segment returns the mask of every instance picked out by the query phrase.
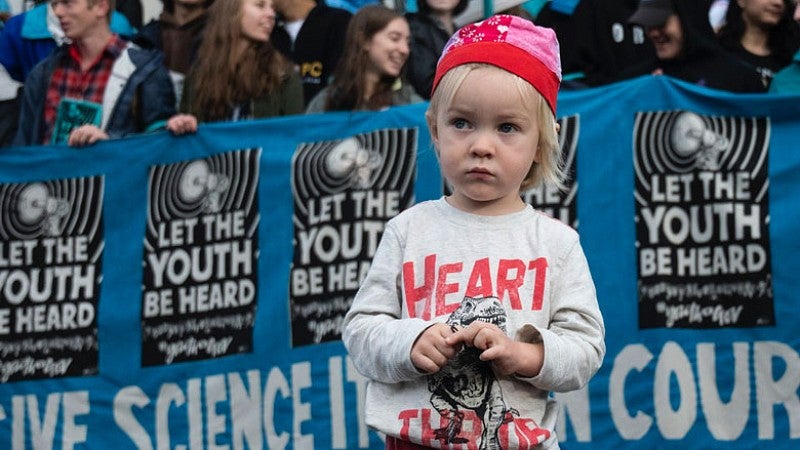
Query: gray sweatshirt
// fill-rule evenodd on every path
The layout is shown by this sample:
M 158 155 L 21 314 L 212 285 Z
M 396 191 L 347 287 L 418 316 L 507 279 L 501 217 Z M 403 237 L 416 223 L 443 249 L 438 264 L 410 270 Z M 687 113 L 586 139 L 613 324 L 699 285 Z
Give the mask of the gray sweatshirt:
M 465 443 L 479 444 L 479 448 L 559 448 L 554 429 L 558 411 L 549 391 L 563 392 L 582 388 L 598 370 L 605 354 L 604 327 L 587 261 L 575 230 L 529 207 L 519 212 L 498 216 L 473 215 L 450 206 L 444 198 L 417 204 L 388 222 L 368 275 L 357 294 L 343 324 L 343 340 L 357 369 L 369 379 L 366 401 L 366 421 L 369 426 L 388 435 L 432 447 L 463 449 Z M 495 324 L 516 340 L 544 344 L 544 363 L 540 373 L 532 378 L 496 375 L 488 363 L 480 361 L 475 348 L 462 349 L 439 373 L 423 374 L 414 367 L 410 359 L 411 348 L 419 335 L 435 322 L 463 328 L 476 319 Z

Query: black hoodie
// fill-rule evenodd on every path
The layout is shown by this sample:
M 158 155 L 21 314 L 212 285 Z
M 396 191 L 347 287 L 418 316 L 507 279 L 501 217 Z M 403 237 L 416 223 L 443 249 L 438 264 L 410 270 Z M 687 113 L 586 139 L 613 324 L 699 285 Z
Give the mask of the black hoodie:
M 662 60 L 655 57 L 622 73 L 620 79 L 625 79 L 650 73 L 659 68 L 664 74 L 691 83 L 721 90 L 740 93 L 752 93 L 765 92 L 766 88 L 762 82 L 759 73 L 751 66 L 743 62 L 723 48 L 718 42 L 708 21 L 707 10 L 704 6 L 705 2 L 693 0 L 673 0 L 673 5 L 678 16 L 683 30 L 684 48 L 680 55 L 675 59 Z
M 352 15 L 344 9 L 328 7 L 323 2 L 319 2 L 317 6 L 310 11 L 303 24 L 293 45 L 289 35 L 283 25 L 284 19 L 279 16 L 270 39 L 275 48 L 295 63 L 297 67 L 303 83 L 305 105 L 307 105 L 314 96 L 327 85 L 340 57 L 343 52 L 345 36 L 349 21 Z

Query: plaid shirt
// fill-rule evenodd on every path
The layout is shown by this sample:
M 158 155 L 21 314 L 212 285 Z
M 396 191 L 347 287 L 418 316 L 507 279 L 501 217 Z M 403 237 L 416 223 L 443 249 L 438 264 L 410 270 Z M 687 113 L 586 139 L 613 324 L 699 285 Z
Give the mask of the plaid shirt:
M 80 52 L 75 44 L 70 45 L 68 55 L 61 60 L 54 71 L 49 84 L 44 107 L 44 123 L 43 144 L 49 144 L 51 139 L 56 118 L 56 112 L 61 98 L 73 98 L 102 104 L 105 90 L 114 63 L 125 48 L 127 42 L 115 34 L 109 41 L 103 51 L 85 73 L 80 68 Z

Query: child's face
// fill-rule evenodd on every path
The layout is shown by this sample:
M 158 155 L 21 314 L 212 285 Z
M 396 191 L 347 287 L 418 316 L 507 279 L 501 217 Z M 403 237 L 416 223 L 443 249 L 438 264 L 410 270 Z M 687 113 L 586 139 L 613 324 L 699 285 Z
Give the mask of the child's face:
M 431 119 L 430 127 L 433 139 L 438 150 L 442 173 L 454 190 L 449 202 L 462 210 L 488 215 L 503 214 L 520 210 L 523 205 L 519 192 L 521 182 L 525 179 L 531 166 L 538 158 L 539 131 L 537 114 L 530 100 L 525 102 L 512 74 L 498 68 L 486 67 L 471 71 L 456 92 L 450 105 L 444 105 Z

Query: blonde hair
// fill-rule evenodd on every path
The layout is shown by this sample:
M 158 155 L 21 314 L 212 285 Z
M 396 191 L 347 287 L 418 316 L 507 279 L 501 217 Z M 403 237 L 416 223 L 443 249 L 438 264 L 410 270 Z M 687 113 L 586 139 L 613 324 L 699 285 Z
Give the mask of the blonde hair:
M 561 147 L 559 143 L 554 114 L 544 97 L 529 83 L 515 74 L 510 74 L 514 77 L 515 84 L 522 98 L 529 101 L 524 101 L 536 115 L 539 129 L 539 141 L 537 145 L 539 161 L 532 164 L 526 176 L 520 184 L 520 192 L 544 183 L 564 190 L 564 175 Z M 492 65 L 483 63 L 467 63 L 456 67 L 448 71 L 442 78 L 432 95 L 426 115 L 429 127 L 435 124 L 437 113 L 441 110 L 448 108 L 467 75 L 477 69 L 489 67 L 504 70 Z

